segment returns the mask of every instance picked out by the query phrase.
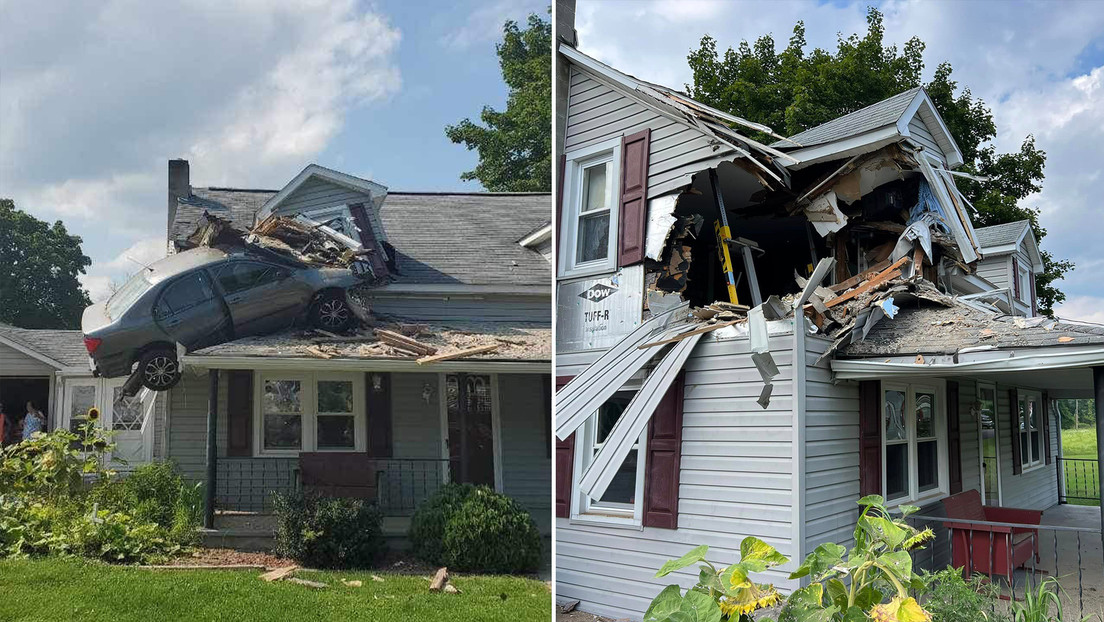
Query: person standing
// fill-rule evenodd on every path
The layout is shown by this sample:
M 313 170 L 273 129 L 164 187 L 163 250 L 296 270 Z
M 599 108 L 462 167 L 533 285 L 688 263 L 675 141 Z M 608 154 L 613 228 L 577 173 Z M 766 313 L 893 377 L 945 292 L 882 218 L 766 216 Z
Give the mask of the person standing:
M 26 406 L 27 412 L 23 422 L 23 427 L 22 436 L 23 440 L 28 440 L 37 432 L 43 432 L 45 427 L 45 418 L 41 411 L 37 409 L 32 401 L 28 401 Z
M 10 419 L 5 410 L 3 405 L 0 403 L 0 448 L 3 448 L 7 444 L 9 429 L 13 422 L 8 419 Z

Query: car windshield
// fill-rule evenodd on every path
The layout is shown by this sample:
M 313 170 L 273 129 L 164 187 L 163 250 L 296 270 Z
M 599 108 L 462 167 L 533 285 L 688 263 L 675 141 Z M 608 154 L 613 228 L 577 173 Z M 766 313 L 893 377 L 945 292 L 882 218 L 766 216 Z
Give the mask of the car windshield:
M 140 297 L 153 286 L 146 278 L 144 269 L 136 274 L 114 293 L 107 302 L 105 310 L 108 317 L 113 320 L 118 318 L 122 314 Z

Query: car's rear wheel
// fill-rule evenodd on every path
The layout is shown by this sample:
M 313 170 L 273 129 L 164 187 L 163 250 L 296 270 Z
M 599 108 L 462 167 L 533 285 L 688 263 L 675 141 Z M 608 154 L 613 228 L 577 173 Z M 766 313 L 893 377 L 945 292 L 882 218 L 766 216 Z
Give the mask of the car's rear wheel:
M 315 327 L 329 331 L 344 331 L 349 327 L 353 319 L 353 312 L 347 300 L 343 294 L 334 293 L 325 295 L 314 305 L 311 315 L 312 323 Z
M 181 369 L 176 354 L 173 350 L 160 348 L 146 352 L 139 358 L 138 369 L 141 379 L 142 386 L 154 391 L 164 391 L 170 389 L 178 383 L 181 377 Z

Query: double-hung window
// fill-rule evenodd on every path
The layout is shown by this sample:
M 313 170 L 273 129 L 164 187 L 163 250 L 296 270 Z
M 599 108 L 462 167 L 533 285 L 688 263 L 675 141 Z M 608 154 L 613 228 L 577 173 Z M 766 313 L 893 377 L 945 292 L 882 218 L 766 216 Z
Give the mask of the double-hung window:
M 1017 425 L 1020 447 L 1020 454 L 1021 464 L 1024 470 L 1042 464 L 1044 457 L 1042 436 L 1043 432 L 1040 394 L 1028 391 L 1020 391 L 1018 397 L 1018 421 Z
M 644 484 L 645 453 L 647 430 L 637 440 L 604 493 L 600 499 L 594 499 L 580 492 L 576 496 L 575 516 L 607 521 L 640 524 L 642 516 L 642 504 Z M 577 482 L 606 442 L 611 431 L 626 409 L 633 396 L 633 392 L 618 392 L 604 404 L 585 422 L 580 435 L 582 446 L 576 453 L 575 478 Z
M 883 442 L 883 492 L 888 502 L 895 503 L 911 502 L 946 492 L 948 479 L 946 461 L 945 416 L 941 391 L 935 386 L 884 383 L 883 390 L 882 438 Z
M 617 139 L 567 154 L 565 159 L 562 232 L 561 237 L 561 274 L 565 276 L 596 274 L 616 270 L 616 257 L 618 222 L 618 195 L 621 142 Z
M 366 443 L 363 378 L 356 374 L 330 373 L 265 373 L 260 374 L 256 431 L 260 455 L 294 455 L 301 451 L 363 451 Z

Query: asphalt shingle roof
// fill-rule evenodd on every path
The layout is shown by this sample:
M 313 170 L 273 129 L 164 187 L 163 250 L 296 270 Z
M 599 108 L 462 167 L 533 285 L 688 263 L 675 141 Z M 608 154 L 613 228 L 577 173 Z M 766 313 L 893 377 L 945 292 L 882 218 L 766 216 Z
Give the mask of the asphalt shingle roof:
M 896 123 L 920 90 L 920 87 L 915 87 L 856 111 L 842 116 L 789 137 L 789 141 L 777 141 L 771 145 L 776 148 L 781 147 L 796 147 L 790 141 L 796 142 L 805 148 L 851 137 Z
M 551 265 L 540 253 L 516 243 L 529 233 L 548 223 L 551 212 L 551 195 L 547 193 L 439 193 L 389 192 L 382 206 L 380 216 L 389 241 L 397 250 L 398 282 L 416 284 L 518 285 L 551 286 Z M 204 211 L 229 219 L 238 226 L 251 227 L 256 212 L 279 191 L 218 188 L 193 188 L 191 197 L 179 202 L 173 226 L 173 239 L 181 239 L 193 233 Z
M 88 356 L 81 330 L 36 329 L 27 329 L 19 328 L 5 324 L 0 324 L 0 335 L 67 366 L 88 366 Z
M 979 245 L 982 249 L 1003 246 L 1016 243 L 1026 228 L 1030 226 L 1030 220 L 1022 220 L 1018 221 L 985 227 L 975 229 Z
M 839 350 L 842 357 L 868 357 L 883 356 L 952 354 L 964 348 L 991 346 L 997 349 L 1010 349 L 1030 347 L 1059 347 L 1104 343 L 1104 326 L 1066 323 L 1045 318 L 1017 318 L 989 313 L 957 302 L 952 306 L 903 306 L 894 319 L 883 318 L 870 332 L 864 340 L 850 344 Z

